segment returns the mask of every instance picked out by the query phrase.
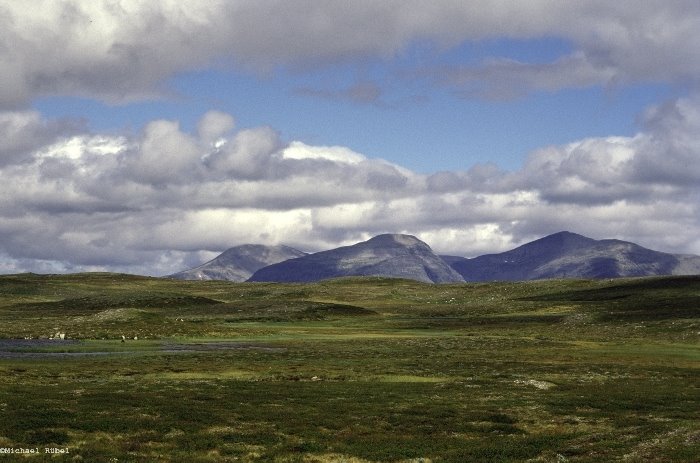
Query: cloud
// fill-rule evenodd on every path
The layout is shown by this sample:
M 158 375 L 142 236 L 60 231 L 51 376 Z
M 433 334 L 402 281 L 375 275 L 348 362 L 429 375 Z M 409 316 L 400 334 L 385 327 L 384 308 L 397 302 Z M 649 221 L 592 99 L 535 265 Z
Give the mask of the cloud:
M 206 113 L 201 119 L 197 127 L 199 136 L 202 140 L 207 141 L 216 147 L 217 142 L 234 129 L 235 125 L 235 119 L 230 115 L 219 111 L 213 110 Z
M 134 151 L 124 158 L 131 170 L 131 177 L 137 181 L 157 186 L 197 179 L 196 171 L 200 168 L 202 152 L 198 143 L 192 136 L 185 134 L 180 131 L 178 123 L 170 121 L 159 120 L 148 123 L 138 146 Z
M 186 6 L 168 2 L 125 1 L 116 3 L 105 0 L 91 2 L 38 0 L 30 5 L 14 2 L 4 2 L 0 5 L 3 33 L 0 43 L 0 100 L 6 106 L 21 105 L 37 96 L 58 94 L 100 98 L 107 101 L 116 102 L 152 97 L 161 92 L 160 83 L 174 73 L 206 64 L 212 57 L 209 44 L 217 55 L 223 42 L 211 33 L 211 27 L 217 25 L 215 14 L 219 8 L 215 3 L 193 2 Z
M 464 97 L 478 97 L 500 100 L 516 98 L 532 91 L 554 92 L 569 88 L 582 88 L 598 85 L 609 87 L 641 83 L 672 83 L 697 88 L 699 83 L 700 63 L 694 57 L 695 51 L 700 44 L 700 5 L 696 2 L 680 0 L 671 2 L 639 4 L 633 1 L 603 2 L 538 2 L 528 6 L 531 14 L 542 14 L 542 22 L 528 22 L 528 15 L 519 21 L 516 15 L 524 13 L 514 6 L 509 5 L 495 36 L 521 40 L 536 38 L 559 38 L 569 43 L 573 51 L 548 62 L 524 62 L 502 57 L 491 57 L 476 65 L 450 65 L 427 71 L 433 74 L 436 80 L 450 87 Z
M 471 255 L 502 250 L 554 231 L 568 229 L 598 238 L 619 237 L 669 251 L 700 253 L 700 162 L 700 97 L 694 95 L 650 108 L 641 119 L 641 131 L 634 136 L 589 138 L 533 151 L 520 170 L 508 173 L 491 164 L 478 164 L 465 171 L 422 175 L 380 159 L 373 159 L 342 146 L 314 146 L 284 139 L 271 127 L 237 128 L 234 116 L 214 110 L 205 114 L 192 134 L 172 120 L 153 120 L 138 134 L 91 133 L 78 121 L 48 120 L 27 107 L 38 97 L 50 95 L 82 96 L 113 103 L 168 96 L 167 80 L 182 72 L 217 67 L 242 69 L 256 73 L 273 72 L 283 66 L 298 72 L 343 61 L 366 67 L 368 58 L 393 61 L 417 42 L 434 43 L 436 54 L 467 41 L 559 39 L 570 45 L 570 51 L 547 62 L 527 62 L 497 55 L 471 65 L 438 66 L 439 57 L 426 62 L 428 76 L 464 96 L 508 99 L 529 92 L 662 81 L 697 88 L 700 71 L 700 4 L 694 0 L 639 3 L 635 0 L 574 2 L 553 0 L 483 2 L 461 1 L 386 0 L 379 2 L 251 0 L 193 0 L 188 2 L 127 0 L 0 2 L 0 224 L 0 271 L 118 270 L 152 274 L 171 273 L 233 245 L 248 242 L 284 243 L 311 251 L 349 243 L 386 231 L 416 233 L 440 252 Z M 387 86 L 361 80 L 346 88 L 300 89 L 301 93 L 323 98 L 386 106 Z
M 700 168 L 697 161 L 700 154 L 700 98 L 692 96 L 651 108 L 646 113 L 643 131 L 632 137 L 611 137 L 586 139 L 563 146 L 554 146 L 536 151 L 530 155 L 523 170 L 519 174 L 520 184 L 537 186 L 543 198 L 549 201 L 576 204 L 608 204 L 615 201 L 640 202 L 665 199 L 671 200 L 675 199 L 695 202 L 686 193 L 697 194 L 700 183 Z
M 82 128 L 80 124 L 75 121 L 63 121 L 59 120 L 45 121 L 37 111 L 9 111 L 0 113 L 0 166 L 25 162 L 28 154 L 39 148 L 44 146 L 60 136 L 75 132 Z
M 349 101 L 354 103 L 367 104 L 371 104 L 382 107 L 386 107 L 390 106 L 382 100 L 382 90 L 380 86 L 373 82 L 367 81 L 361 81 L 342 89 L 320 89 L 309 87 L 303 87 L 296 89 L 295 93 L 299 95 L 315 97 L 330 100 Z
M 240 178 L 255 179 L 264 177 L 270 167 L 271 156 L 279 150 L 281 143 L 276 132 L 268 127 L 262 127 L 253 129 L 246 129 L 239 132 L 228 142 L 224 142 L 207 158 L 207 162 L 212 169 L 225 176 L 232 176 Z
M 425 103 L 429 99 L 426 95 L 419 93 L 415 93 L 408 95 L 387 95 L 387 89 L 391 89 L 391 79 L 395 77 L 389 76 L 386 80 L 390 82 L 380 84 L 372 81 L 364 80 L 359 81 L 347 87 L 335 88 L 320 88 L 307 86 L 294 89 L 292 93 L 305 97 L 310 97 L 335 102 L 347 102 L 359 105 L 370 105 L 383 110 L 399 110 L 407 107 L 411 107 Z
M 48 141 L 44 146 L 8 144 L 4 152 L 15 153 L 17 146 L 26 146 L 16 162 L 0 166 L 0 174 L 5 181 L 0 186 L 0 248 L 15 262 L 37 259 L 68 268 L 146 268 L 138 262 L 150 261 L 151 267 L 162 252 L 180 252 L 185 260 L 193 252 L 224 248 L 234 241 L 290 241 L 308 246 L 311 213 L 314 208 L 372 198 L 378 199 L 409 194 L 412 173 L 385 161 L 369 159 L 346 148 L 311 146 L 298 142 L 282 143 L 275 131 L 267 127 L 250 128 L 233 131 L 233 117 L 222 113 L 207 113 L 201 118 L 196 135 L 184 132 L 176 121 L 153 120 L 135 137 L 83 133 L 37 138 Z M 52 124 L 35 116 L 23 118 L 7 112 L 0 119 L 30 121 L 29 126 L 48 127 Z M 17 132 L 15 124 L 6 126 L 8 135 Z
M 700 184 L 700 164 L 698 160 L 700 141 L 700 133 L 698 129 L 700 125 L 700 95 L 696 95 L 689 98 L 669 102 L 649 109 L 645 114 L 644 123 L 648 135 L 645 145 L 641 147 L 634 169 L 635 178 L 639 181 L 671 186 L 681 184 L 692 186 Z
M 283 67 L 299 70 L 343 61 L 361 63 L 372 57 L 391 61 L 417 42 L 425 41 L 436 44 L 438 52 L 464 42 L 501 38 L 525 41 L 540 38 L 558 38 L 571 44 L 572 52 L 549 63 L 514 62 L 498 56 L 471 67 L 457 66 L 439 72 L 449 77 L 444 82 L 463 93 L 508 98 L 528 90 L 548 90 L 602 84 L 649 82 L 697 83 L 700 67 L 695 51 L 700 47 L 700 4 L 692 0 L 641 3 L 635 0 L 575 2 L 544 0 L 525 2 L 495 1 L 485 8 L 483 2 L 458 0 L 427 2 L 420 0 L 387 0 L 380 2 L 249 0 L 194 0 L 186 2 L 133 0 L 121 1 L 37 0 L 31 3 L 2 1 L 0 7 L 0 107 L 7 109 L 23 107 L 40 95 L 73 95 L 117 103 L 167 95 L 166 81 L 180 72 L 215 67 L 232 67 L 265 73 Z M 343 90 L 306 90 L 316 95 L 375 103 L 382 97 L 377 85 L 362 82 Z
M 619 76 L 618 70 L 611 66 L 592 63 L 583 52 L 577 52 L 550 63 L 540 64 L 526 63 L 508 59 L 491 59 L 478 66 L 447 67 L 436 73 L 442 82 L 457 89 L 457 94 L 465 98 L 477 97 L 495 100 L 507 100 L 520 97 L 532 91 L 541 91 L 554 92 L 567 88 L 583 88 L 599 84 L 610 85 L 617 83 Z
M 312 146 L 296 141 L 289 144 L 281 153 L 283 159 L 314 159 L 318 160 L 321 159 L 346 164 L 358 164 L 366 160 L 366 157 L 351 150 L 345 147 L 339 146 Z
M 218 112 L 204 114 L 194 134 L 184 131 L 176 121 L 153 120 L 137 135 L 119 135 L 57 130 L 61 125 L 31 112 L 0 112 L 4 137 L 0 137 L 0 177 L 0 251 L 5 269 L 68 271 L 99 269 L 154 274 L 167 274 L 230 246 L 250 242 L 283 243 L 311 251 L 347 244 L 384 232 L 408 232 L 425 239 L 439 252 L 466 255 L 499 251 L 565 228 L 597 238 L 618 237 L 666 251 L 700 253 L 698 234 L 700 227 L 700 177 L 696 160 L 700 154 L 700 99 L 691 96 L 651 108 L 644 114 L 642 130 L 634 136 L 591 138 L 533 151 L 520 170 L 506 172 L 491 164 L 479 164 L 464 172 L 440 172 L 425 176 L 383 160 L 370 158 L 341 146 L 315 146 L 296 141 L 284 142 L 271 127 L 235 128 L 233 116 Z

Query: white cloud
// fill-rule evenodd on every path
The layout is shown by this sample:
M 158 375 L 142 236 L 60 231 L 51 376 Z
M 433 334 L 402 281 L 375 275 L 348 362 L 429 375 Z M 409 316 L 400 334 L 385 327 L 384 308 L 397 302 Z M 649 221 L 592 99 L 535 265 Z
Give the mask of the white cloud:
M 60 139 L 55 143 L 42 148 L 36 152 L 36 158 L 43 158 L 68 159 L 74 161 L 79 161 L 90 154 L 97 155 L 113 155 L 122 152 L 127 148 L 125 137 L 111 137 L 98 135 L 96 136 L 76 135 L 76 136 Z
M 11 152 L 13 161 L 0 166 L 0 253 L 7 255 L 3 269 L 107 269 L 155 274 L 171 273 L 210 253 L 247 242 L 284 243 L 311 251 L 354 242 L 382 232 L 407 232 L 423 238 L 438 252 L 471 255 L 502 250 L 564 228 L 597 238 L 614 237 L 635 241 L 648 247 L 677 252 L 697 252 L 700 223 L 700 184 L 695 160 L 700 156 L 700 100 L 690 97 L 653 108 L 646 114 L 644 130 L 632 137 L 591 138 L 534 151 L 521 170 L 507 173 L 492 165 L 478 165 L 465 172 L 443 172 L 425 176 L 379 159 L 373 159 L 343 147 L 314 146 L 297 142 L 283 143 L 274 130 L 264 127 L 233 130 L 233 117 L 220 113 L 204 115 L 196 134 L 185 133 L 175 121 L 153 121 L 137 136 L 74 133 L 74 127 L 61 136 L 53 123 L 31 114 L 0 113 L 0 120 L 15 121 L 3 128 L 8 139 L 21 140 L 2 145 L 0 154 Z M 26 126 L 36 139 L 20 135 Z
M 494 57 L 476 65 L 438 69 L 441 81 L 463 94 L 509 99 L 523 92 L 654 81 L 697 85 L 700 72 L 700 4 L 694 0 L 677 0 L 641 3 L 635 0 L 571 2 L 552 0 L 478 2 L 474 0 L 386 0 L 378 2 L 254 0 L 124 1 L 37 0 L 32 2 L 0 0 L 0 109 L 0 207 L 0 271 L 65 271 L 105 269 L 157 274 L 169 273 L 226 247 L 245 242 L 285 243 L 310 250 L 345 244 L 382 232 L 405 231 L 427 240 L 437 251 L 472 255 L 501 250 L 564 228 L 598 238 L 619 237 L 669 251 L 700 252 L 700 97 L 692 96 L 652 108 L 644 115 L 642 129 L 637 136 L 592 138 L 534 151 L 520 171 L 506 172 L 491 164 L 477 165 L 464 172 L 442 172 L 425 176 L 341 146 L 313 146 L 295 141 L 287 143 L 270 127 L 236 129 L 234 117 L 214 110 L 203 115 L 195 133 L 185 133 L 175 121 L 154 120 L 138 135 L 93 134 L 72 122 L 46 120 L 36 111 L 20 110 L 42 95 L 74 95 L 116 103 L 167 95 L 166 81 L 182 71 L 229 65 L 264 73 L 284 65 L 299 70 L 343 60 L 361 62 L 370 55 L 390 61 L 418 41 L 432 41 L 439 51 L 469 40 L 559 38 L 571 45 L 571 52 L 548 63 L 520 62 Z M 383 97 L 377 85 L 360 80 L 356 86 L 306 93 L 377 104 Z
M 149 248 L 188 250 L 215 249 L 225 249 L 233 243 L 263 242 L 274 243 L 304 242 L 304 238 L 311 233 L 310 211 L 306 209 L 294 209 L 286 211 L 272 211 L 259 208 L 242 208 L 236 209 L 212 208 L 208 209 L 184 211 L 168 221 L 158 225 L 152 231 L 153 237 L 148 244 Z
M 252 0 L 192 0 L 187 2 L 138 0 L 113 1 L 37 0 L 30 3 L 2 0 L 0 6 L 3 33 L 0 37 L 0 106 L 7 108 L 21 106 L 42 95 L 73 95 L 120 102 L 166 94 L 163 84 L 176 73 L 214 66 L 236 66 L 266 72 L 285 65 L 298 69 L 308 66 L 374 56 L 390 60 L 418 41 L 427 40 L 445 48 L 467 41 L 501 38 L 520 40 L 557 37 L 572 44 L 573 52 L 550 63 L 520 63 L 494 58 L 474 67 L 457 66 L 448 74 L 450 83 L 465 91 L 503 98 L 527 89 L 552 90 L 598 84 L 609 85 L 633 82 L 697 82 L 700 65 L 695 53 L 700 46 L 700 4 L 693 0 L 681 0 L 641 3 L 636 0 L 569 2 L 545 0 L 523 2 L 491 1 L 486 8 L 482 1 L 448 0 L 430 3 L 420 0 L 386 0 L 379 2 Z M 379 98 L 378 87 L 364 84 L 342 91 L 328 91 L 328 95 L 373 103 Z
M 645 145 L 639 148 L 639 155 L 634 165 L 635 178 L 639 181 L 675 185 L 681 183 L 691 186 L 700 184 L 700 164 L 699 160 L 700 134 L 700 94 L 687 98 L 674 101 L 649 109 L 645 116 L 645 124 L 648 134 Z
M 261 127 L 252 129 L 245 129 L 237 133 L 230 141 L 221 144 L 219 148 L 208 157 L 207 162 L 213 169 L 219 171 L 222 175 L 253 179 L 262 177 L 266 174 L 272 156 L 279 148 L 281 143 L 276 132 L 268 127 Z
M 10 164 L 23 163 L 30 160 L 30 155 L 38 148 L 46 145 L 63 133 L 69 133 L 78 129 L 72 125 L 56 121 L 46 122 L 37 111 L 0 111 L 0 167 Z
M 283 159 L 323 159 L 331 161 L 352 164 L 357 164 L 365 160 L 365 156 L 357 153 L 345 147 L 335 146 L 331 147 L 325 146 L 311 146 L 300 142 L 296 141 L 289 144 L 281 153 Z
M 193 174 L 200 166 L 202 152 L 196 140 L 180 131 L 179 124 L 175 122 L 159 120 L 149 123 L 146 127 L 139 147 L 134 156 L 126 157 L 131 164 L 133 171 L 133 178 L 143 182 L 159 185 L 196 178 Z
M 228 133 L 232 131 L 235 126 L 235 120 L 231 115 L 218 111 L 213 110 L 206 113 L 201 119 L 197 127 L 199 136 L 202 140 L 207 141 L 212 144 L 213 147 L 217 147 L 217 143 Z
M 433 250 L 440 253 L 449 255 L 454 254 L 466 257 L 473 257 L 499 250 L 505 250 L 514 247 L 517 243 L 510 234 L 504 232 L 497 223 L 482 223 L 459 228 L 442 228 L 422 231 L 419 238 L 432 245 Z

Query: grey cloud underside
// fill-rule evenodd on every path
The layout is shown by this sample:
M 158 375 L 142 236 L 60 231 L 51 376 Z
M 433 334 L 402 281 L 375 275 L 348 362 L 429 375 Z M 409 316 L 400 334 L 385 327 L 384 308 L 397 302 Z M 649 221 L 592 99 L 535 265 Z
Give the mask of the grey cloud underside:
M 643 119 L 643 131 L 633 137 L 592 138 L 534 151 L 520 170 L 509 172 L 489 164 L 477 165 L 464 172 L 441 172 L 424 176 L 379 159 L 371 159 L 341 147 L 322 147 L 282 142 L 275 131 L 265 127 L 234 130 L 232 116 L 216 112 L 204 114 L 195 134 L 184 132 L 175 121 L 153 121 L 140 134 L 126 137 L 76 132 L 74 126 L 57 135 L 55 125 L 32 112 L 1 112 L 0 163 L 0 251 L 18 261 L 29 258 L 55 260 L 70 268 L 114 268 L 151 274 L 169 274 L 171 259 L 194 259 L 197 252 L 227 249 L 234 242 L 287 243 L 303 249 L 325 249 L 389 231 L 410 232 L 429 237 L 441 252 L 466 252 L 472 255 L 503 249 L 559 229 L 573 228 L 594 236 L 618 236 L 678 252 L 699 252 L 700 163 L 695 162 L 700 144 L 700 98 L 690 96 L 648 110 Z M 174 252 L 166 261 L 158 256 L 167 251 Z
M 362 240 L 388 230 L 415 233 L 430 240 L 442 252 L 484 253 L 503 250 L 559 229 L 575 229 L 592 236 L 616 236 L 679 252 L 700 252 L 700 149 L 700 99 L 696 94 L 700 72 L 700 5 L 696 0 L 651 2 L 633 0 L 497 2 L 483 9 L 483 2 L 402 0 L 377 2 L 315 1 L 191 1 L 187 2 L 40 0 L 31 3 L 0 0 L 0 199 L 0 252 L 6 269 L 114 269 L 159 275 L 238 242 L 288 243 L 304 249 L 323 249 Z M 521 169 L 508 173 L 493 165 L 477 165 L 465 171 L 423 175 L 337 147 L 302 147 L 305 156 L 293 158 L 283 155 L 292 146 L 268 126 L 236 130 L 232 116 L 213 111 L 204 115 L 194 134 L 183 131 L 174 121 L 152 121 L 141 133 L 122 136 L 90 133 L 78 123 L 47 120 L 34 111 L 21 111 L 39 97 L 50 95 L 81 96 L 116 103 L 168 96 L 164 83 L 181 72 L 221 66 L 263 74 L 283 67 L 298 72 L 334 63 L 367 63 L 367 58 L 391 61 L 418 43 L 435 55 L 467 41 L 498 39 L 530 40 L 544 38 L 559 40 L 571 49 L 549 62 L 517 62 L 496 56 L 472 65 L 439 67 L 428 59 L 427 69 L 399 69 L 402 79 L 413 78 L 448 87 L 461 94 L 510 99 L 524 92 L 648 82 L 680 83 L 691 95 L 649 109 L 640 119 L 640 132 L 632 137 L 599 137 L 534 151 Z M 386 90 L 361 79 L 353 86 L 305 90 L 316 96 L 382 105 Z
M 298 70 L 338 62 L 361 62 L 370 57 L 390 60 L 419 41 L 430 41 L 438 52 L 463 42 L 505 38 L 520 40 L 554 37 L 571 44 L 572 52 L 549 63 L 520 63 L 496 57 L 469 67 L 414 70 L 414 75 L 429 75 L 463 93 L 505 99 L 530 90 L 555 91 L 564 88 L 644 82 L 697 83 L 700 67 L 695 52 L 700 46 L 700 5 L 694 1 L 639 2 L 635 0 L 574 2 L 547 0 L 524 2 L 496 2 L 487 9 L 477 0 L 429 2 L 418 0 L 386 0 L 381 2 L 299 1 L 225 1 L 193 0 L 186 3 L 141 1 L 118 2 L 69 0 L 60 2 L 36 0 L 29 9 L 23 2 L 0 2 L 0 107 L 11 108 L 25 105 L 35 97 L 45 95 L 74 95 L 118 102 L 157 97 L 168 93 L 162 84 L 179 72 L 224 65 L 264 72 L 283 66 Z M 305 90 L 318 95 L 376 104 L 381 93 L 378 87 L 361 82 L 345 90 Z

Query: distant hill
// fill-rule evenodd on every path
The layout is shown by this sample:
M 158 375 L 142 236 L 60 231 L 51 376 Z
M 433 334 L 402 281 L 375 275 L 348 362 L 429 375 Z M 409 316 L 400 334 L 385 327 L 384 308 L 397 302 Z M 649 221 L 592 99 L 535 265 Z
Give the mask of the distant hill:
M 202 265 L 192 269 L 179 272 L 169 276 L 171 278 L 185 280 L 226 280 L 239 282 L 246 281 L 256 271 L 265 266 L 306 255 L 306 253 L 290 247 L 281 245 L 277 246 L 269 246 L 253 244 L 246 244 L 230 248 L 212 260 Z
M 468 281 L 515 281 L 554 278 L 608 278 L 642 276 L 700 274 L 700 256 L 671 254 L 647 249 L 634 243 L 611 239 L 596 240 L 570 232 L 559 232 L 531 242 L 504 253 L 484 255 L 470 259 L 457 256 L 436 256 L 428 245 L 411 235 L 385 234 L 357 244 L 311 254 L 286 246 L 242 245 L 231 248 L 212 260 L 198 267 L 173 274 L 170 278 L 189 280 L 203 280 L 309 282 L 345 276 L 378 276 L 410 279 L 424 282 L 445 283 Z
M 489 254 L 469 259 L 455 256 L 442 256 L 445 261 L 467 281 L 515 281 L 554 278 L 608 278 L 642 276 L 700 274 L 700 256 L 677 255 L 651 250 L 630 242 L 611 239 L 596 240 L 570 232 L 559 232 L 531 242 L 509 251 L 497 254 Z
M 332 278 L 350 276 L 378 276 L 410 279 L 424 282 L 441 283 L 463 282 L 462 277 L 433 252 L 428 245 L 411 235 L 393 234 L 384 234 L 354 245 L 324 251 L 271 265 L 256 271 L 248 281 L 291 282 L 310 282 Z

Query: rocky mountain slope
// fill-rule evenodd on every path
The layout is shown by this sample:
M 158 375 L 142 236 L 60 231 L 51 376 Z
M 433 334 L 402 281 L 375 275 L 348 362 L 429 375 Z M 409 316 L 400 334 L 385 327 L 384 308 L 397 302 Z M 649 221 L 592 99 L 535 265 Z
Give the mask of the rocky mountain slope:
M 293 282 L 310 282 L 332 278 L 350 276 L 378 276 L 403 278 L 426 282 L 439 283 L 463 282 L 462 277 L 433 252 L 427 244 L 410 235 L 394 234 L 384 234 L 354 245 L 328 250 L 267 266 L 255 272 L 248 281 Z
M 297 258 L 307 254 L 291 247 L 281 245 L 277 246 L 270 246 L 251 244 L 247 244 L 230 248 L 212 260 L 198 267 L 173 274 L 169 278 L 185 280 L 226 280 L 240 282 L 244 281 L 251 277 L 253 273 L 263 267 L 290 259 Z
M 675 255 L 651 250 L 633 243 L 612 239 L 596 240 L 570 232 L 559 232 L 531 242 L 504 253 L 484 255 L 470 259 L 452 256 L 442 256 L 447 263 L 467 281 L 492 281 L 499 280 L 512 281 L 554 278 L 607 278 L 641 276 L 700 274 L 700 256 Z

